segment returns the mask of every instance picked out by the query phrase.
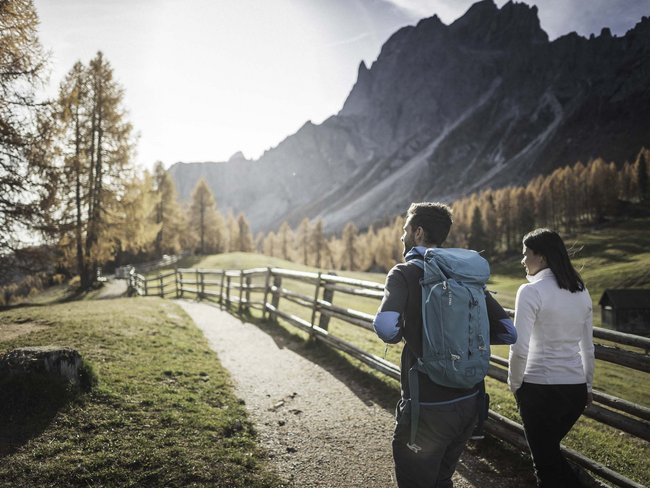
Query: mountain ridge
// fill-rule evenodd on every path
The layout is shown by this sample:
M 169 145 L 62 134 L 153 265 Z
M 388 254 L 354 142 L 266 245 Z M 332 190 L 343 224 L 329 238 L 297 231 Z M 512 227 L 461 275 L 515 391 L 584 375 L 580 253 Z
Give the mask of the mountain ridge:
M 255 161 L 238 159 L 235 163 L 206 163 L 201 167 L 178 163 L 169 169 L 182 198 L 186 199 L 199 177 L 205 177 L 221 207 L 246 214 L 255 231 L 276 229 L 284 219 L 295 225 L 304 217 L 323 219 L 327 231 L 338 231 L 350 220 L 363 227 L 403 211 L 410 201 L 428 199 L 447 200 L 483 188 L 519 183 L 563 165 L 599 156 L 620 162 L 633 157 L 640 147 L 650 145 L 650 132 L 645 115 L 650 104 L 650 21 L 646 16 L 623 36 L 613 37 L 607 28 L 588 39 L 571 32 L 551 42 L 540 26 L 536 7 L 509 2 L 499 9 L 492 0 L 483 0 L 473 5 L 464 16 L 447 26 L 435 16 L 397 30 L 384 44 L 377 59 L 368 67 L 360 62 L 357 80 L 339 112 L 318 125 L 308 122 Z

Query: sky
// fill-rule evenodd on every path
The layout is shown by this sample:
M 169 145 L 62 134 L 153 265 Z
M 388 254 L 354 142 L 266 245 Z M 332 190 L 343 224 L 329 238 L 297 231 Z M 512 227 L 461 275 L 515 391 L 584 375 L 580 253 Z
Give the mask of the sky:
M 447 25 L 465 13 L 474 0 L 34 0 L 40 22 L 39 37 L 50 58 L 50 82 L 45 94 L 55 96 L 59 83 L 77 60 L 86 64 L 101 50 L 114 69 L 115 78 L 125 90 L 124 106 L 138 138 L 136 162 L 140 168 L 151 169 L 156 161 L 162 161 L 166 168 L 177 162 L 225 161 L 240 150 L 248 159 L 256 159 L 309 121 L 318 124 L 339 111 L 354 84 L 361 60 L 369 67 L 379 54 L 382 44 L 398 29 L 435 14 Z M 622 35 L 650 12 L 650 0 L 525 0 L 538 6 L 541 25 L 552 40 L 574 30 L 581 35 L 599 34 L 603 27 L 609 27 L 614 35 Z M 507 0 L 494 0 L 500 8 Z

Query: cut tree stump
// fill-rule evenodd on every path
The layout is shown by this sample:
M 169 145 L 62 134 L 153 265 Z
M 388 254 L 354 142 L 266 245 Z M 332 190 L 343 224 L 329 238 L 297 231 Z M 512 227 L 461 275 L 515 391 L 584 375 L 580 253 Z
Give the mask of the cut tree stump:
M 42 374 L 49 375 L 66 380 L 74 386 L 79 387 L 81 378 L 80 371 L 82 360 L 79 352 L 69 347 L 51 346 L 39 346 L 18 348 L 10 351 L 0 357 L 0 378 L 4 376 L 28 376 L 32 374 Z

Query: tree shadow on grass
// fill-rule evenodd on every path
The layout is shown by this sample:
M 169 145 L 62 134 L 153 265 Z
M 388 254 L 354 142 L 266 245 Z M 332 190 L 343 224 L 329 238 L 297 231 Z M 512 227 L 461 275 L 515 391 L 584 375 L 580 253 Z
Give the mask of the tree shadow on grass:
M 28 376 L 6 376 L 0 377 L 0 459 L 12 454 L 31 439 L 41 434 L 50 424 L 61 408 L 65 406 L 75 395 L 66 383 L 50 376 L 36 374 Z

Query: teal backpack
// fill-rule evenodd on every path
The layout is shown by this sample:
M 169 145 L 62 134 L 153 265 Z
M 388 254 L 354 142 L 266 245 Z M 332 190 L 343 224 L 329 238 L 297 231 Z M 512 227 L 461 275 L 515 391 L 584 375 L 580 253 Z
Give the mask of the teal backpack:
M 436 384 L 452 388 L 469 389 L 483 380 L 487 373 L 490 359 L 489 326 L 484 290 L 490 271 L 488 262 L 475 251 L 449 248 L 428 248 L 425 253 L 423 261 L 415 260 L 416 264 L 423 268 L 424 274 L 421 281 L 423 332 L 422 338 L 423 354 L 409 372 L 409 386 L 411 394 L 411 437 L 409 447 L 416 452 L 420 449 L 415 443 L 419 413 L 419 396 L 418 371 L 426 374 Z

